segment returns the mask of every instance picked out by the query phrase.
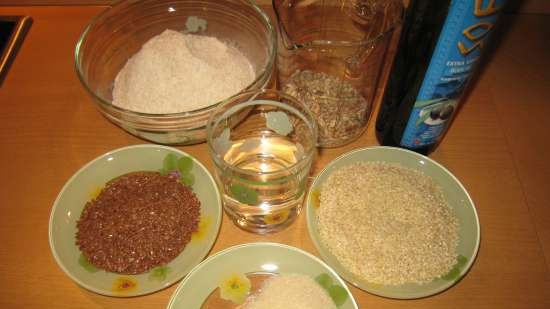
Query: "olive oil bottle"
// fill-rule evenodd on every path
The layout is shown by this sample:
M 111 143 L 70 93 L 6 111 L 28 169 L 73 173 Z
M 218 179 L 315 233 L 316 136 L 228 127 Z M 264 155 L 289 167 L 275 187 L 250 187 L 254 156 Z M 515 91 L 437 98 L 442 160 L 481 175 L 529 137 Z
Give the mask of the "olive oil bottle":
M 380 144 L 405 148 L 424 154 L 428 154 L 433 151 L 446 131 L 457 108 L 462 94 L 475 69 L 487 39 L 492 31 L 498 15 L 504 4 L 504 0 L 411 0 L 407 10 L 397 51 L 385 91 L 381 107 L 377 117 L 375 129 Z

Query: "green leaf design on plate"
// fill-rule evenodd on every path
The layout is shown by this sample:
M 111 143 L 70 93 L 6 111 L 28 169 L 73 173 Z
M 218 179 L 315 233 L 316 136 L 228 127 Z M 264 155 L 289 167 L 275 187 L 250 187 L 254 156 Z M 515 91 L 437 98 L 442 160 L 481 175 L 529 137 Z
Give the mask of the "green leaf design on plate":
M 178 165 L 178 159 L 176 155 L 172 153 L 170 153 L 166 155 L 163 161 L 163 169 L 167 171 L 172 171 L 177 169 Z
M 328 290 L 330 296 L 334 302 L 338 307 L 345 303 L 346 299 L 348 298 L 348 294 L 346 290 L 342 287 L 338 285 L 332 285 Z
M 160 266 L 151 270 L 149 277 L 150 280 L 164 281 L 169 273 L 171 272 L 171 269 L 169 267 L 165 266 Z
M 91 273 L 95 273 L 99 271 L 99 269 L 92 265 L 82 253 L 81 253 L 78 260 L 79 265 L 81 266 L 87 271 Z
M 329 274 L 324 273 L 315 277 L 315 281 L 324 289 L 325 289 L 335 304 L 339 307 L 347 301 L 348 295 L 346 289 L 341 286 L 337 284 L 333 284 L 333 281 Z
M 244 203 L 250 205 L 256 205 L 258 202 L 258 192 L 254 190 L 244 186 L 237 184 L 233 184 L 230 186 L 230 190 L 232 193 L 233 197 L 237 199 L 239 202 Z
M 457 262 L 453 267 L 446 275 L 442 276 L 443 281 L 444 280 L 451 281 L 456 280 L 459 278 L 461 270 L 466 264 L 468 260 L 467 258 L 460 254 L 457 258 Z
M 195 178 L 193 174 L 182 174 L 180 178 L 180 181 L 184 184 L 188 186 L 193 186 L 195 182 Z
M 165 176 L 174 171 L 178 171 L 180 176 L 180 182 L 188 186 L 193 186 L 195 182 L 195 176 L 191 171 L 193 167 L 194 163 L 193 158 L 188 156 L 182 156 L 178 158 L 176 154 L 170 153 L 165 156 L 163 160 L 163 168 L 159 170 L 160 174 Z
M 190 172 L 193 166 L 193 159 L 187 156 L 181 156 L 177 161 L 177 167 L 179 171 L 183 174 L 186 174 Z
M 331 287 L 333 283 L 332 279 L 328 274 L 324 273 L 319 275 L 314 280 L 326 290 L 328 291 L 330 287 Z

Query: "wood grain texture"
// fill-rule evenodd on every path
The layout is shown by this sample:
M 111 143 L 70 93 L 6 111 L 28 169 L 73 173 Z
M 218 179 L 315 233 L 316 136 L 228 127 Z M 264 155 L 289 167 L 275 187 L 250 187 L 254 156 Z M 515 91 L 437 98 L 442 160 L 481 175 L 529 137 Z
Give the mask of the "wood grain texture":
M 550 31 L 549 16 L 539 15 L 529 15 L 522 18 L 511 16 L 505 16 L 505 22 L 511 25 L 506 35 L 499 33 L 499 42 L 500 52 L 495 54 L 494 60 L 489 64 L 488 76 L 493 86 L 492 94 L 495 100 L 496 111 L 503 123 L 502 127 L 524 192 L 530 215 L 534 222 L 539 240 L 546 258 L 546 265 L 550 270 L 550 165 L 547 161 L 550 157 L 550 145 L 549 141 L 550 129 L 548 118 L 550 114 L 550 102 L 548 97 L 550 88 Z M 511 75 L 515 78 L 506 78 Z
M 550 19 L 520 15 L 501 40 L 443 142 L 431 156 L 451 170 L 469 191 L 478 209 L 482 230 L 480 253 L 470 273 L 454 287 L 438 295 L 423 299 L 407 301 L 392 300 L 371 295 L 355 288 L 350 287 L 361 308 L 503 308 L 550 308 L 549 233 L 550 146 L 548 142 L 550 123 L 545 116 L 549 114 L 550 78 L 549 39 Z M 34 23 L 0 91 L 0 138 L 1 202 L 0 231 L 0 308 L 137 308 L 165 308 L 176 285 L 147 296 L 125 299 L 100 296 L 82 289 L 67 277 L 55 263 L 48 244 L 48 220 L 53 201 L 66 180 L 83 165 L 97 156 L 115 148 L 146 142 L 126 133 L 110 123 L 97 112 L 74 72 L 73 50 L 80 33 L 89 20 L 103 8 L 94 6 L 78 7 L 28 7 L 0 7 L 0 14 L 26 14 L 33 17 Z M 303 213 L 291 227 L 279 233 L 262 236 L 240 231 L 224 216 L 220 235 L 210 254 L 236 244 L 259 241 L 271 241 L 292 245 L 318 255 L 308 235 Z M 321 150 L 315 163 L 313 174 L 317 174 L 330 160 L 347 151 L 360 147 L 377 145 L 373 132 L 374 118 L 364 135 L 359 139 L 343 147 Z M 205 144 L 177 147 L 194 155 L 212 171 L 212 166 Z

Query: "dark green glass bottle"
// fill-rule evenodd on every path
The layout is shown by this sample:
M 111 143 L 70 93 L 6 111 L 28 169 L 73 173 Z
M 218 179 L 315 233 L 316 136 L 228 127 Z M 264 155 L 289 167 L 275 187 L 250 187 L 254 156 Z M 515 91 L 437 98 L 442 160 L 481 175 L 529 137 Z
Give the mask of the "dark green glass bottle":
M 412 0 L 408 7 L 396 54 L 375 126 L 376 134 L 380 144 L 405 148 L 424 154 L 428 154 L 433 151 L 447 130 L 457 108 L 464 90 L 476 67 L 487 39 L 492 31 L 499 12 L 504 4 L 504 0 Z

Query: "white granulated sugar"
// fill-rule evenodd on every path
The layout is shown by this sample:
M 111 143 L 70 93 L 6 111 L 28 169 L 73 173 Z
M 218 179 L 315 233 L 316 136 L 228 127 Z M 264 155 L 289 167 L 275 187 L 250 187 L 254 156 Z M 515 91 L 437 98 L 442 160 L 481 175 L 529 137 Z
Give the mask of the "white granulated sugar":
M 172 30 L 167 30 L 152 38 L 143 45 L 139 52 L 132 56 L 118 74 L 114 82 L 113 97 L 113 104 L 119 107 L 138 112 L 158 114 L 184 112 L 199 109 L 211 105 L 237 93 L 253 82 L 255 75 L 252 65 L 246 57 L 237 49 L 213 37 L 187 34 Z
M 322 242 L 344 267 L 357 276 L 369 282 L 380 284 L 395 285 L 407 283 L 426 283 L 449 272 L 457 260 L 458 233 L 459 229 L 458 220 L 445 200 L 441 190 L 431 178 L 418 171 L 406 168 L 400 165 L 380 162 L 359 162 L 351 164 L 333 172 L 322 185 L 320 195 L 320 204 L 317 215 L 319 234 Z
M 306 275 L 298 274 L 280 274 L 269 279 L 264 283 L 259 294 L 248 298 L 246 302 L 239 308 L 244 309 L 303 309 L 337 309 L 334 303 L 325 290 L 314 280 Z

